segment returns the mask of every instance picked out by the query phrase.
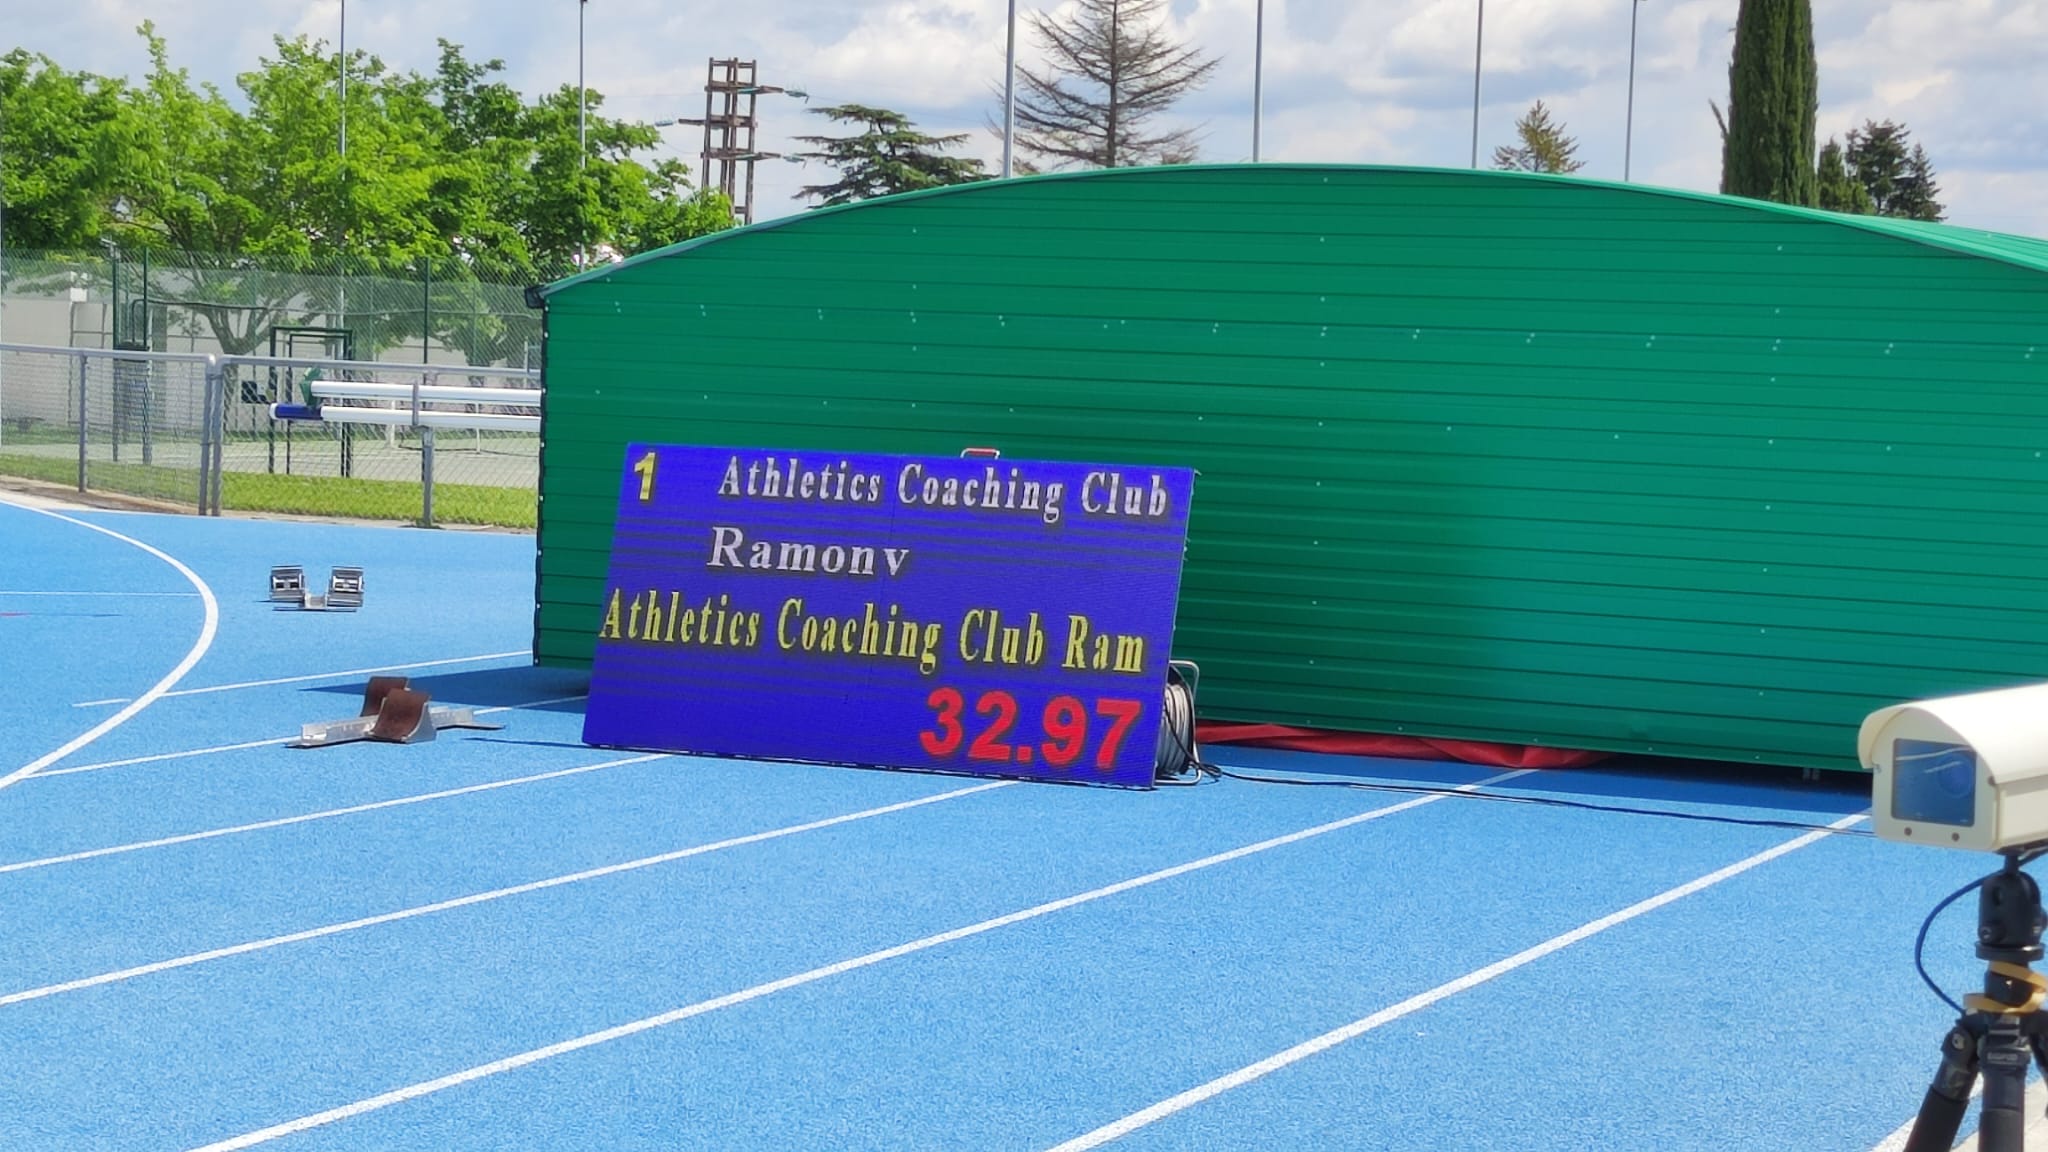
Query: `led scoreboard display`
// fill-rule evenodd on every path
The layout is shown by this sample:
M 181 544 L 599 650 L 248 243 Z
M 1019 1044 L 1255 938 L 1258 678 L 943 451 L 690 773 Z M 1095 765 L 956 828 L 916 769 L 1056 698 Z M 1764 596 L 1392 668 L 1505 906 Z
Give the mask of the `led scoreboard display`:
M 1190 469 L 966 458 L 859 455 L 632 444 L 624 460 L 608 578 L 604 590 L 583 740 L 593 745 L 702 754 L 936 770 L 1151 787 L 1193 481 Z

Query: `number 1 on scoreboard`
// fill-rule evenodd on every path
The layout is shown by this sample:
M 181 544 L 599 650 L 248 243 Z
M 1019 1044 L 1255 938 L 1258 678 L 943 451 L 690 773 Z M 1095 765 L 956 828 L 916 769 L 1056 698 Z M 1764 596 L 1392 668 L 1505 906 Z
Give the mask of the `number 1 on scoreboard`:
M 647 503 L 652 498 L 656 464 L 656 453 L 650 450 L 642 458 L 632 465 L 632 471 L 640 476 L 639 500 Z

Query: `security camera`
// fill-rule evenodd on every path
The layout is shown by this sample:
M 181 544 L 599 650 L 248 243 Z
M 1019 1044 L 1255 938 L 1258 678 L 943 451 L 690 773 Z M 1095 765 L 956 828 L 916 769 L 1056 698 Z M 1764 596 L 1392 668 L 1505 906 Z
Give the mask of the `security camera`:
M 1996 852 L 2048 842 L 2048 683 L 1899 704 L 1877 711 L 1864 719 L 1858 738 L 1859 757 L 1873 775 L 1873 810 L 1877 835 L 1885 840 Z

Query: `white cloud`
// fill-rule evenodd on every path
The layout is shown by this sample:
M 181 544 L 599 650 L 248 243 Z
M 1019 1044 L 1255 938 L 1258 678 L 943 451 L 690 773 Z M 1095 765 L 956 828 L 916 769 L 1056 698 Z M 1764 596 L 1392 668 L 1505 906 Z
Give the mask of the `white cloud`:
M 899 108 L 932 132 L 971 132 L 969 151 L 993 163 L 1000 145 L 982 129 L 1001 78 L 1005 0 L 590 0 L 585 7 L 587 75 L 611 113 L 653 120 L 701 108 L 705 58 L 715 55 L 759 59 L 763 81 L 808 89 L 817 105 L 852 100 Z M 2048 236 L 2048 198 L 2038 193 L 2048 166 L 2048 74 L 2035 60 L 2048 35 L 2048 0 L 1814 0 L 1822 77 L 1822 139 L 1873 118 L 1905 122 L 1936 161 L 1954 222 Z M 1463 166 L 1470 154 L 1474 0 L 1266 0 L 1264 156 L 1275 159 Z M 1515 116 L 1541 97 L 1579 138 L 1587 176 L 1621 178 L 1628 93 L 1629 5 L 1623 0 L 1500 0 L 1487 8 L 1481 154 L 1509 138 Z M 85 0 L 70 5 L 0 0 L 0 49 L 26 45 L 74 66 L 136 75 L 145 63 L 133 26 L 154 17 L 177 62 L 227 90 L 281 32 L 334 38 L 341 0 Z M 1643 0 L 1638 39 L 1632 168 L 1635 179 L 1708 191 L 1719 185 L 1719 138 L 1707 102 L 1725 103 L 1728 57 L 1739 0 Z M 575 82 L 578 6 L 571 0 L 348 0 L 349 41 L 400 67 L 431 68 L 437 36 L 463 44 L 473 58 L 503 57 L 511 81 L 529 92 Z M 1205 158 L 1229 162 L 1249 158 L 1254 0 L 1173 0 L 1172 27 L 1221 59 L 1211 83 L 1180 110 L 1204 126 Z M 802 209 L 790 195 L 815 172 L 771 162 L 758 171 L 757 214 L 764 218 Z M 792 100 L 763 101 L 762 145 L 780 152 L 820 124 Z M 671 129 L 673 149 L 694 165 L 695 133 Z M 1019 41 L 1023 60 L 1037 56 L 1028 34 Z

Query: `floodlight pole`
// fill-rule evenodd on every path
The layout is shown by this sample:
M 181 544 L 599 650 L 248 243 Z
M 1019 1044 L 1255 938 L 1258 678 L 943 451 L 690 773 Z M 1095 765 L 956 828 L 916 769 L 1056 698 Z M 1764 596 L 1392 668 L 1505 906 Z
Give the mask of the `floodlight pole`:
M 1478 166 L 1481 81 L 1481 65 L 1483 49 L 1484 0 L 1477 0 L 1477 23 L 1475 37 L 1475 57 L 1471 165 L 1475 170 Z
M 1633 95 L 1635 83 L 1638 16 L 1641 0 L 1631 0 L 1631 25 L 1628 91 L 1625 136 L 1625 152 L 1624 181 L 1629 182 L 1632 169 L 1632 139 Z
M 346 0 L 341 0 L 339 28 L 339 132 L 338 149 L 344 198 L 347 194 L 347 137 L 346 133 L 348 61 L 346 47 Z M 344 224 L 340 236 L 340 258 L 338 271 L 337 327 L 347 329 L 347 282 L 348 270 L 346 265 L 347 235 Z M 118 298 L 115 303 L 118 310 Z
M 579 174 L 587 172 L 587 144 L 584 36 L 584 11 L 588 0 L 578 0 L 578 118 Z M 582 218 L 581 206 L 584 198 L 579 195 L 579 235 L 578 266 L 579 270 L 587 266 L 587 224 Z
M 1257 163 L 1260 158 L 1260 134 L 1262 114 L 1262 73 L 1264 0 L 1257 0 L 1255 22 L 1254 78 L 1252 133 L 1252 162 Z
M 1004 127 L 1001 177 L 1006 179 L 1012 176 L 1015 127 L 1015 71 L 1016 49 L 1016 0 L 1009 0 L 1008 10 L 1004 104 Z
M 340 103 L 339 124 L 339 154 L 345 165 L 347 145 L 346 123 L 347 117 L 347 80 L 348 64 L 346 48 L 346 0 L 341 0 L 340 7 L 339 42 L 339 99 Z

